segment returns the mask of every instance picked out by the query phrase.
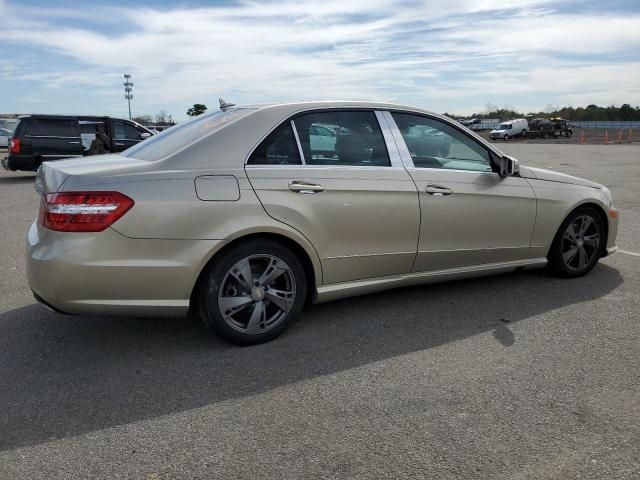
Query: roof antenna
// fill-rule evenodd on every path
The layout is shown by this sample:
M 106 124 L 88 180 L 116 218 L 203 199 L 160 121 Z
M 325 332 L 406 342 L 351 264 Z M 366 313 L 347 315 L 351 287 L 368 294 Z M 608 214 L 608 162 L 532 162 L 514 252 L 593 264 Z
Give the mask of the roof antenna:
M 233 103 L 226 102 L 224 99 L 220 98 L 219 99 L 220 108 L 223 112 L 224 111 L 229 108 L 235 106 L 235 104 Z

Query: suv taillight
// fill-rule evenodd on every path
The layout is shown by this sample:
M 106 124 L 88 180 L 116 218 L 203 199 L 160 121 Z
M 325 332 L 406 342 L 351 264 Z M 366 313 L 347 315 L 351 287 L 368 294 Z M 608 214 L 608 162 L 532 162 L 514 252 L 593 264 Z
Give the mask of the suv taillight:
M 99 232 L 105 230 L 126 213 L 134 205 L 134 201 L 125 195 L 118 192 L 64 192 L 60 193 L 47 194 L 42 198 L 40 217 L 44 227 L 55 231 L 72 232 Z
M 10 153 L 19 154 L 20 152 L 20 139 L 18 138 L 12 138 L 10 142 Z

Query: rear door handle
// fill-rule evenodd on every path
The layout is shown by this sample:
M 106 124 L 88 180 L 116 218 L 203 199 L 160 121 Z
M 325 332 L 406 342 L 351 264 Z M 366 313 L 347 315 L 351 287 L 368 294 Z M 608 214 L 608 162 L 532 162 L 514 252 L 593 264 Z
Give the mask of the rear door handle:
M 435 184 L 428 184 L 425 189 L 426 193 L 430 194 L 434 196 L 441 196 L 450 195 L 454 193 L 452 189 L 441 185 Z
M 69 141 L 68 144 L 80 144 L 80 141 Z
M 289 183 L 288 186 L 289 190 L 296 193 L 307 194 L 311 194 L 323 192 L 325 189 L 322 185 L 311 183 L 310 182 L 294 180 Z
M 117 142 L 113 144 L 116 146 L 125 146 L 125 144 L 123 143 L 117 143 Z

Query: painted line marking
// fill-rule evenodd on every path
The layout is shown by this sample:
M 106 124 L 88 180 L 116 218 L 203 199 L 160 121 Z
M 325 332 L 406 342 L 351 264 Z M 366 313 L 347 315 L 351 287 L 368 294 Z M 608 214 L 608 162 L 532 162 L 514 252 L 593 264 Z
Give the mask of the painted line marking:
M 630 255 L 640 257 L 640 253 L 632 252 L 624 250 L 620 250 L 619 248 L 618 252 L 621 253 Z

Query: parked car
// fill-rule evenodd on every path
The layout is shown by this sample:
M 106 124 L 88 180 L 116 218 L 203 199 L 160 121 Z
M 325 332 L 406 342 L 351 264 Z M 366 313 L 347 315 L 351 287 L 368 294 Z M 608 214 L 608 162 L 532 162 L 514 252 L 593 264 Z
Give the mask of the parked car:
M 242 345 L 263 342 L 282 334 L 308 302 L 322 302 L 392 288 L 549 265 L 558 276 L 575 277 L 588 273 L 600 258 L 616 251 L 618 215 L 608 188 L 593 182 L 543 169 L 525 167 L 471 131 L 448 118 L 421 109 L 387 104 L 352 102 L 317 102 L 232 108 L 206 113 L 117 154 L 43 163 L 36 177 L 36 188 L 42 196 L 40 212 L 26 239 L 28 281 L 37 299 L 54 310 L 74 314 L 113 314 L 137 316 L 177 316 L 193 312 L 223 338 Z M 311 138 L 323 124 L 340 127 L 331 155 L 318 151 Z M 449 151 L 437 151 L 427 142 L 413 142 L 415 131 L 431 132 L 448 139 Z
M 495 129 L 490 132 L 490 138 L 495 140 L 498 139 L 508 140 L 508 139 L 521 136 L 527 132 L 528 127 L 528 123 L 526 119 L 516 119 L 514 120 L 506 121 L 499 124 Z
M 0 147 L 8 147 L 10 138 L 11 138 L 12 134 L 11 130 L 9 130 L 5 128 L 0 128 Z
M 151 136 L 153 132 L 132 121 L 108 117 L 86 116 L 33 115 L 20 117 L 10 142 L 9 155 L 3 162 L 3 166 L 9 170 L 19 170 L 36 171 L 42 162 L 91 155 L 91 143 L 95 139 L 97 126 L 101 125 L 111 142 L 106 148 L 112 152 L 120 152 Z

